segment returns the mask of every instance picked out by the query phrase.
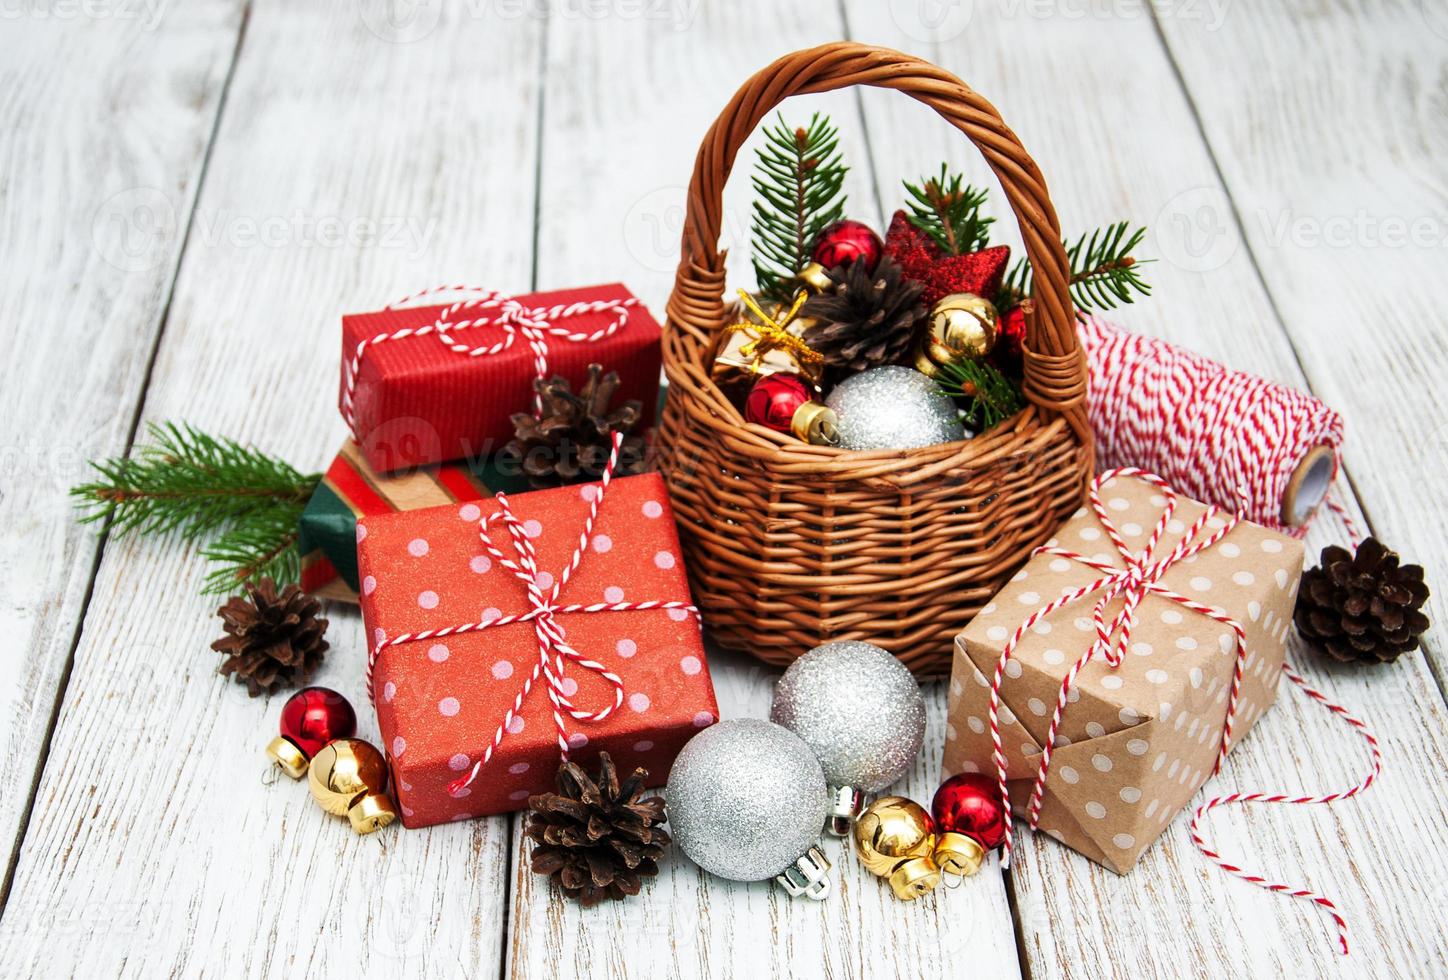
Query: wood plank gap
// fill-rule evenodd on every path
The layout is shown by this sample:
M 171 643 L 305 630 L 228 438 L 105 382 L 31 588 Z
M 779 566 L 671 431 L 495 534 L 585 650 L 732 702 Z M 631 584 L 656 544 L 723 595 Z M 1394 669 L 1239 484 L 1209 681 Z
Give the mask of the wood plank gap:
M 1223 169 L 1216 148 L 1209 136 L 1196 98 L 1187 83 L 1181 67 L 1166 37 L 1154 4 L 1147 4 L 1151 25 L 1173 77 L 1180 91 L 1211 168 L 1227 199 L 1232 221 L 1246 254 L 1250 268 L 1262 289 L 1266 302 L 1299 371 L 1310 387 L 1311 377 L 1290 331 L 1273 289 L 1267 279 L 1258 256 L 1247 234 L 1247 228 L 1232 186 Z M 1370 532 L 1371 520 L 1364 499 L 1356 498 Z
M 541 234 L 543 159 L 545 148 L 545 125 L 548 90 L 547 56 L 551 18 L 550 6 L 545 5 L 538 40 L 538 103 L 535 116 L 536 131 L 535 142 L 534 184 L 535 190 L 533 206 L 530 290 L 536 292 L 539 288 L 539 253 Z M 503 940 L 506 944 L 507 931 L 505 927 Z
M 1001 870 L 1001 879 L 1011 919 L 1018 958 L 1018 965 L 1022 980 L 1033 980 L 1034 975 L 1032 971 L 1025 939 L 1025 931 L 1011 870 L 1007 868 Z
M 1154 4 L 1146 4 L 1152 27 L 1197 131 L 1207 158 L 1226 199 L 1233 224 L 1251 269 L 1261 288 L 1267 305 L 1309 393 L 1315 395 L 1314 377 L 1300 351 L 1296 339 L 1278 302 L 1276 291 L 1267 278 L 1243 217 L 1233 186 L 1221 164 L 1216 147 L 1210 137 L 1200 108 L 1161 24 L 1160 16 Z M 1350 496 L 1357 506 L 1361 519 L 1360 529 L 1367 537 L 1375 534 L 1371 509 L 1344 461 L 1340 459 L 1338 477 L 1327 496 Z M 1434 658 L 1427 658 L 1430 674 L 1441 698 L 1448 704 L 1448 680 L 1436 669 Z M 1308 553 L 1309 566 L 1317 564 L 1315 557 Z M 1423 644 L 1425 655 L 1431 642 L 1426 637 Z
M 534 199 L 533 204 L 531 263 L 529 274 L 530 291 L 539 290 L 539 253 L 540 247 L 543 186 L 543 156 L 546 150 L 545 129 L 548 88 L 547 56 L 551 10 L 545 6 L 538 38 L 537 79 L 538 102 L 535 115 Z M 501 949 L 498 967 L 500 980 L 506 980 L 512 972 L 512 918 L 513 914 L 512 885 L 508 884 L 509 893 L 502 904 L 503 920 L 498 939 Z M 511 883 L 521 871 L 520 858 L 523 846 L 523 814 L 508 820 L 509 838 L 505 856 L 504 883 Z
M 855 105 L 865 157 L 870 173 L 869 187 L 873 194 L 877 216 L 877 227 L 886 228 L 888 216 L 880 189 L 880 184 L 876 167 L 876 156 L 864 107 L 863 88 L 855 85 L 851 90 Z M 849 17 L 846 0 L 837 0 L 837 8 L 841 24 L 842 38 L 846 40 L 856 40 Z
M 70 680 L 88 612 L 95 592 L 96 578 L 110 538 L 112 521 L 108 519 L 99 531 L 97 545 L 92 557 L 85 590 L 71 634 L 66 657 L 53 698 L 45 735 L 37 755 L 26 797 L 25 809 L 17 828 L 0 887 L 0 921 L 7 907 L 21 850 L 25 841 L 38 791 L 50 755 L 51 745 Z M 197 207 L 205 181 L 227 99 L 245 37 L 251 9 L 251 0 L 246 0 L 243 6 L 236 39 L 224 79 L 191 198 L 177 256 L 174 262 L 125 441 L 124 455 L 129 456 L 134 447 L 144 410 L 147 393 L 170 315 L 176 284 L 185 258 Z

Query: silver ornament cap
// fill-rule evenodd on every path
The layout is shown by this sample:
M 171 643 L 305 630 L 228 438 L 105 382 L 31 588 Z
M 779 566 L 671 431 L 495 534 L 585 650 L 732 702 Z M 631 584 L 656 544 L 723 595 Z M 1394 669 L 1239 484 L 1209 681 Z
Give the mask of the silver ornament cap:
M 832 887 L 830 876 L 831 864 L 819 846 L 812 846 L 807 853 L 798 858 L 791 866 L 775 877 L 775 881 L 793 897 L 803 896 L 819 901 L 828 897 Z
M 827 789 L 824 774 L 809 746 L 788 730 L 760 718 L 722 721 L 698 733 L 684 746 L 673 764 L 665 791 L 671 834 L 682 852 L 708 872 L 732 880 L 761 881 L 780 876 L 785 889 L 821 899 L 828 891 L 828 861 L 813 855 L 827 808 Z
M 816 647 L 791 664 L 777 684 L 770 718 L 799 736 L 818 757 L 832 794 L 827 830 L 843 837 L 853 820 L 869 801 L 869 795 L 880 792 L 903 777 L 920 753 L 925 732 L 925 705 L 917 682 L 904 665 L 885 649 L 859 641 L 839 641 Z
M 838 446 L 849 450 L 909 449 L 962 440 L 965 434 L 956 406 L 934 380 L 911 368 L 894 365 L 870 369 L 845 379 L 833 389 L 826 400 L 826 405 L 838 415 Z

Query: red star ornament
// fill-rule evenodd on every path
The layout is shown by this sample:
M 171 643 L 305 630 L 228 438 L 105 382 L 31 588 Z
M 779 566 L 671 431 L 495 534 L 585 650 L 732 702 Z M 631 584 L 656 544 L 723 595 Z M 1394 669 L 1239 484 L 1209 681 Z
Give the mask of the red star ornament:
M 967 292 L 991 300 L 996 296 L 1009 260 L 1009 246 L 992 246 L 977 252 L 959 255 L 945 255 L 935 242 L 911 223 L 904 210 L 898 210 L 893 217 L 886 237 L 885 252 L 900 265 L 905 276 L 924 284 L 923 301 L 929 308 L 948 294 Z

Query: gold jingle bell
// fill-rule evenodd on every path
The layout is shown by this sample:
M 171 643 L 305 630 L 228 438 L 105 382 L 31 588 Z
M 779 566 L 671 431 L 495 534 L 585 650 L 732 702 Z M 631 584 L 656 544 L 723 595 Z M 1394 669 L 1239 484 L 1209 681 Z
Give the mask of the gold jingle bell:
M 933 820 L 925 809 L 913 801 L 899 796 L 887 796 L 879 799 L 866 808 L 856 821 L 854 832 L 856 854 L 866 869 L 877 876 L 887 878 L 897 898 L 911 900 L 932 891 L 941 881 L 940 872 L 931 856 L 936 845 Z
M 966 835 L 954 832 L 947 832 L 939 835 L 933 855 L 933 860 L 943 874 L 952 874 L 962 877 L 972 876 L 978 871 L 986 852 L 978 842 Z
M 944 297 L 932 307 L 927 332 L 916 355 L 915 368 L 931 377 L 937 377 L 940 366 L 966 359 L 978 359 L 989 353 L 994 346 L 998 335 L 998 313 L 993 303 L 973 293 L 955 293 Z
M 369 743 L 360 739 L 350 738 L 331 741 L 312 759 L 308 772 L 309 788 L 314 798 L 328 813 L 347 816 L 357 834 L 367 834 L 387 826 L 396 819 L 396 809 L 387 791 L 389 776 L 387 765 L 382 753 Z

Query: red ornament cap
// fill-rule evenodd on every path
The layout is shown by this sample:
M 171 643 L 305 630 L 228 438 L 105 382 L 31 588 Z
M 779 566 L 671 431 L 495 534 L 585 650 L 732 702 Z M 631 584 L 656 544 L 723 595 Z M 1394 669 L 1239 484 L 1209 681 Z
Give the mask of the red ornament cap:
M 884 251 L 884 244 L 877 232 L 862 222 L 847 219 L 833 223 L 821 231 L 812 248 L 811 257 L 828 271 L 842 265 L 852 264 L 857 258 L 865 258 L 869 272 L 873 272 Z
M 962 773 L 948 779 L 941 784 L 932 801 L 932 814 L 941 832 L 958 833 L 970 838 L 988 851 L 999 846 L 1004 842 L 1009 815 L 1004 812 L 998 785 L 994 780 L 982 774 Z
M 299 778 L 305 772 L 312 757 L 331 741 L 354 736 L 356 732 L 356 718 L 354 709 L 342 694 L 324 687 L 307 687 L 293 694 L 283 706 L 279 724 L 280 734 L 268 747 L 268 755 L 294 778 Z
M 797 376 L 781 373 L 761 377 L 752 388 L 745 402 L 745 419 L 779 432 L 790 433 L 802 440 L 816 444 L 833 445 L 838 439 L 837 427 L 838 421 L 835 412 L 814 399 L 812 389 Z
M 923 284 L 922 300 L 929 309 L 946 295 L 965 292 L 991 300 L 997 295 L 1009 260 L 1009 246 L 992 246 L 977 252 L 959 255 L 945 255 L 935 242 L 911 223 L 904 210 L 898 210 L 892 219 L 885 241 L 885 252 L 900 265 L 904 275 Z

